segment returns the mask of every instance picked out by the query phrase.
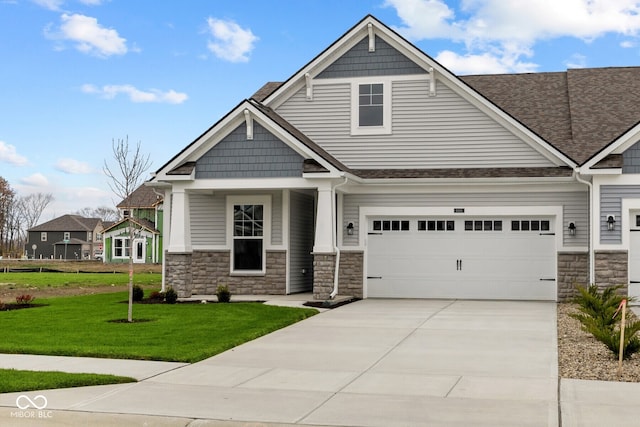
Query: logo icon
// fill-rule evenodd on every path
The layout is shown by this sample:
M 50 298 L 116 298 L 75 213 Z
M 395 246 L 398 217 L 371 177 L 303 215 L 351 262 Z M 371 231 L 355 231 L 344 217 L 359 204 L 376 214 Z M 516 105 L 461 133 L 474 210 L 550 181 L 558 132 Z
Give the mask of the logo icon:
M 28 409 L 28 408 L 32 407 L 39 410 L 43 409 L 47 407 L 48 402 L 45 396 L 41 395 L 34 396 L 32 400 L 28 395 L 19 395 L 16 400 L 16 405 L 19 409 L 24 410 Z

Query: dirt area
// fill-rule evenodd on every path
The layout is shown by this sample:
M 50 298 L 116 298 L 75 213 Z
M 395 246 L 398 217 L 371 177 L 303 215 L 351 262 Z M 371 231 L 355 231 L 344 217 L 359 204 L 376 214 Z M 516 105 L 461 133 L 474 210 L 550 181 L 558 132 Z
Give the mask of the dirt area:
M 66 287 L 44 288 L 33 288 L 23 287 L 12 289 L 10 289 L 0 286 L 0 301 L 7 302 L 15 302 L 15 298 L 20 295 L 27 294 L 35 295 L 38 300 L 53 297 L 83 295 L 118 292 L 127 290 L 127 286 L 103 286 L 81 287 Z
M 611 381 L 640 382 L 640 354 L 636 353 L 623 362 L 622 376 L 617 376 L 618 361 L 605 345 L 596 340 L 592 335 L 582 330 L 579 321 L 568 315 L 577 311 L 576 306 L 572 304 L 558 304 L 558 349 L 559 371 L 560 376 L 564 378 L 591 380 Z

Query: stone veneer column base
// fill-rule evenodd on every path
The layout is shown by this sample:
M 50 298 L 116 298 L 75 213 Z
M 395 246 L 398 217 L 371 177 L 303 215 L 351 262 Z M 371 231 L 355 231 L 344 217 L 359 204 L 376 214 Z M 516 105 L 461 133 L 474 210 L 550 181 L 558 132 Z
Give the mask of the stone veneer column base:
M 333 289 L 335 267 L 336 253 L 313 253 L 313 295 L 315 300 L 328 300 Z
M 165 252 L 165 281 L 167 288 L 170 287 L 174 289 L 180 298 L 191 297 L 193 288 L 191 262 L 192 255 L 189 253 L 171 253 Z
M 564 302 L 569 301 L 577 295 L 577 286 L 589 286 L 589 254 L 585 252 L 563 252 L 558 254 L 557 267 L 558 272 L 557 291 L 557 296 L 558 302 Z
M 622 293 L 627 294 L 628 290 L 628 255 L 627 251 L 595 251 L 595 284 L 602 288 L 619 285 L 623 285 Z
M 338 294 L 343 295 L 352 296 L 358 298 L 363 298 L 363 266 L 364 252 L 362 251 L 352 251 L 342 250 L 340 254 Z

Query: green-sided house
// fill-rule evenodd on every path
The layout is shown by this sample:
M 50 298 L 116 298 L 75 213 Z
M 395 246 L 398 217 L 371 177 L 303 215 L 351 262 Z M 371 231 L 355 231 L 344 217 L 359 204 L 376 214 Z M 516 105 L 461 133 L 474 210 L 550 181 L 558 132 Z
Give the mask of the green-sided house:
M 133 247 L 133 263 L 161 263 L 163 250 L 162 232 L 163 224 L 163 197 L 154 192 L 152 188 L 143 185 L 138 188 L 127 198 L 121 201 L 117 206 L 121 216 L 120 220 L 105 228 L 104 233 L 104 263 L 110 263 L 129 262 L 129 249 Z M 129 221 L 134 223 L 134 234 L 133 245 L 130 245 Z

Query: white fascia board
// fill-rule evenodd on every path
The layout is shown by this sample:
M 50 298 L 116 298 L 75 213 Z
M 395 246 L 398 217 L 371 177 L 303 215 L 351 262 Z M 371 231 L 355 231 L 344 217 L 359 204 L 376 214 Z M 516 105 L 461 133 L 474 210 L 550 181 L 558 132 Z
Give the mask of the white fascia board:
M 597 173 L 598 169 L 592 170 L 590 169 L 609 155 L 612 154 L 622 154 L 629 148 L 640 140 L 640 122 L 633 127 L 588 161 L 581 167 L 581 173 L 588 174 L 593 174 Z

